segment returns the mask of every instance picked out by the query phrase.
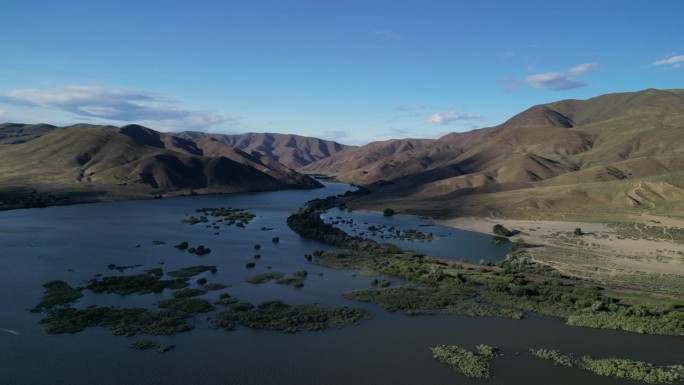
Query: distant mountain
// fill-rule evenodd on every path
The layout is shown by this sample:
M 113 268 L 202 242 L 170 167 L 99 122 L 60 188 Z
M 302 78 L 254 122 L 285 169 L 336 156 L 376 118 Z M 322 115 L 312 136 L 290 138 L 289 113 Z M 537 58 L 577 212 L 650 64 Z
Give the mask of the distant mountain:
M 325 174 L 334 176 L 340 179 L 365 184 L 379 180 L 412 174 L 425 169 L 429 165 L 420 162 L 432 162 L 432 159 L 415 159 L 412 155 L 428 147 L 434 141 L 427 139 L 394 139 L 380 142 L 373 142 L 362 147 L 349 147 L 324 159 L 312 163 L 301 168 L 300 171 L 312 174 Z M 395 168 L 396 164 L 401 164 L 402 168 Z
M 264 133 L 248 133 L 236 135 L 213 134 L 209 133 L 186 131 L 174 135 L 182 138 L 195 140 L 202 138 L 210 138 L 249 154 L 267 157 L 280 163 L 287 167 L 296 170 L 318 160 L 327 158 L 347 148 L 354 148 L 336 142 L 290 134 Z
M 0 127 L 0 137 L 24 139 L 3 142 L 8 144 L 0 145 L 0 185 L 4 189 L 20 189 L 47 192 L 96 195 L 105 198 L 187 193 L 193 191 L 199 193 L 260 191 L 294 188 L 309 188 L 322 187 L 317 181 L 295 172 L 275 162 L 263 162 L 254 157 L 221 144 L 212 147 L 200 141 L 201 145 L 193 141 L 162 133 L 137 125 L 130 125 L 121 127 L 80 125 L 63 128 L 6 124 Z
M 391 204 L 416 213 L 438 213 L 442 215 L 509 215 L 513 216 L 548 215 L 564 216 L 571 213 L 607 213 L 680 210 L 684 215 L 684 90 L 659 90 L 649 89 L 641 92 L 610 94 L 586 100 L 567 100 L 531 107 L 498 126 L 461 133 L 453 133 L 434 141 L 421 141 L 410 146 L 397 146 L 402 150 L 382 151 L 391 142 L 377 142 L 355 149 L 345 150 L 329 158 L 307 165 L 301 171 L 323 173 L 347 181 L 368 185 L 376 192 L 358 204 L 370 206 Z
M 0 145 L 5 144 L 13 144 L 22 143 L 57 129 L 58 127 L 46 124 L 27 124 L 5 123 L 0 125 Z

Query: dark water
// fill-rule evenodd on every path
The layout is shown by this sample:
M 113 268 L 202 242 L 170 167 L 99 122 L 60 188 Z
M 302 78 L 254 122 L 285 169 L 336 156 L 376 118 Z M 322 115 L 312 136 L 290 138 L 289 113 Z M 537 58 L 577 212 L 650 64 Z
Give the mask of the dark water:
M 495 262 L 503 258 L 510 247 L 510 242 L 500 245 L 495 245 L 491 243 L 492 236 L 474 232 L 462 230 L 436 225 L 416 217 L 403 215 L 385 216 L 381 212 L 358 211 L 349 212 L 338 209 L 333 209 L 322 215 L 322 219 L 328 223 L 339 222 L 335 225 L 352 235 L 361 235 L 367 238 L 371 238 L 379 242 L 385 242 L 394 244 L 406 250 L 412 250 L 423 254 L 458 260 L 467 260 L 474 263 L 487 262 Z M 412 240 L 385 237 L 391 227 L 401 230 L 418 230 L 425 234 L 432 233 L 434 238 L 430 241 Z M 383 232 L 376 232 L 374 237 L 372 232 L 367 230 L 369 226 L 380 226 L 385 226 Z M 353 224 L 349 224 L 349 219 L 353 220 Z
M 303 255 L 327 246 L 298 237 L 287 228 L 285 217 L 309 199 L 345 192 L 345 185 L 331 185 L 325 190 L 178 198 L 155 201 L 135 201 L 0 212 L 0 384 L 376 384 L 438 384 L 473 383 L 432 359 L 428 347 L 443 343 L 472 347 L 483 342 L 501 347 L 505 355 L 493 361 L 493 379 L 484 382 L 495 384 L 623 384 L 634 382 L 608 379 L 541 361 L 525 353 L 529 347 L 543 347 L 600 357 L 617 356 L 669 364 L 684 363 L 684 339 L 568 327 L 559 319 L 533 316 L 522 321 L 454 316 L 408 317 L 398 313 L 388 313 L 376 306 L 344 300 L 342 291 L 369 287 L 370 277 L 355 276 L 352 271 L 336 271 L 309 265 Z M 293 334 L 242 329 L 232 332 L 211 329 L 203 316 L 198 316 L 195 331 L 150 339 L 160 344 L 176 344 L 177 348 L 165 354 L 128 349 L 131 339 L 112 336 L 109 330 L 97 328 L 70 335 L 48 335 L 38 322 L 42 315 L 26 311 L 40 300 L 43 282 L 58 278 L 77 286 L 97 274 L 120 274 L 106 269 L 109 263 L 144 266 L 124 272 L 131 275 L 159 265 L 168 270 L 199 264 L 218 265 L 219 271 L 208 280 L 232 285 L 226 291 L 235 297 L 252 302 L 281 299 L 289 303 L 315 303 L 362 307 L 372 312 L 372 318 L 355 327 Z M 220 206 L 246 208 L 258 215 L 245 229 L 224 226 L 219 230 L 179 222 L 198 208 Z M 255 286 L 243 282 L 247 276 L 268 271 L 288 273 L 304 269 L 310 273 L 301 289 L 269 283 Z M 76 306 L 95 304 L 148 305 L 167 295 L 123 296 L 87 293 Z M 184 240 L 212 248 L 212 254 L 200 257 L 174 249 L 172 245 Z M 246 262 L 256 262 L 256 269 L 246 270 Z M 488 237 L 484 237 L 481 247 L 490 247 Z M 166 245 L 153 245 L 153 240 L 167 241 Z M 275 235 L 281 239 L 277 245 L 270 241 Z M 257 242 L 263 247 L 257 252 L 253 247 Z M 256 253 L 263 255 L 258 261 L 251 257 Z M 260 227 L 271 227 L 273 231 L 260 231 Z M 216 298 L 216 292 L 207 294 L 208 299 Z M 403 225 L 399 216 L 394 222 Z

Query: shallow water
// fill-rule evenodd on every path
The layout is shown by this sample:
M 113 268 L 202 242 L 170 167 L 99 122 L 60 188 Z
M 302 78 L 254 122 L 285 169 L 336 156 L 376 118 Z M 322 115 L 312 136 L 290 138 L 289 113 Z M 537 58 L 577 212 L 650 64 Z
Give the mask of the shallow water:
M 316 190 L 175 198 L 151 201 L 130 201 L 0 212 L 0 302 L 4 307 L 0 320 L 0 384 L 54 384 L 448 384 L 472 382 L 432 359 L 428 347 L 443 343 L 470 347 L 482 343 L 500 346 L 505 356 L 493 360 L 493 384 L 568 384 L 635 383 L 604 378 L 569 368 L 557 367 L 526 354 L 529 347 L 543 347 L 599 357 L 617 356 L 669 364 L 684 363 L 683 339 L 568 327 L 559 319 L 535 316 L 519 321 L 505 319 L 452 316 L 408 317 L 400 313 L 389 313 L 376 306 L 347 300 L 340 295 L 343 291 L 369 287 L 370 277 L 363 277 L 352 271 L 336 271 L 308 264 L 303 255 L 328 246 L 301 238 L 288 229 L 284 219 L 308 200 L 344 192 L 348 186 L 332 183 L 327 189 Z M 161 265 L 166 271 L 198 264 L 218 265 L 218 273 L 204 275 L 209 281 L 232 285 L 226 290 L 206 294 L 210 300 L 223 291 L 248 302 L 281 299 L 288 303 L 315 303 L 361 307 L 371 312 L 373 318 L 353 327 L 291 334 L 242 328 L 232 332 L 210 329 L 206 316 L 197 316 L 196 330 L 171 336 L 151 337 L 156 343 L 178 345 L 166 354 L 128 349 L 134 339 L 113 336 L 109 330 L 97 328 L 70 335 L 48 335 L 39 323 L 42 315 L 26 311 L 40 300 L 43 282 L 58 278 L 79 286 L 95 275 L 135 274 Z M 222 206 L 250 209 L 258 217 L 244 229 L 222 226 L 219 230 L 179 222 L 198 208 Z M 243 281 L 249 276 L 268 271 L 288 273 L 303 269 L 309 272 L 302 289 L 270 283 L 254 286 Z M 149 305 L 167 295 L 122 296 L 86 293 L 76 306 L 95 304 L 135 306 Z M 213 249 L 211 254 L 200 257 L 171 247 L 184 240 Z M 108 270 L 107 264 L 144 266 L 120 273 Z M 474 246 L 490 247 L 488 236 L 469 239 Z M 256 262 L 256 269 L 245 269 L 246 262 Z M 154 240 L 166 241 L 166 245 L 153 245 Z M 276 245 L 270 241 L 275 235 L 281 239 Z M 394 217 L 395 225 L 408 218 Z M 254 261 L 255 252 L 263 257 Z M 254 251 L 256 242 L 263 247 Z M 264 226 L 274 230 L 261 231 Z
M 405 250 L 412 250 L 423 254 L 458 260 L 467 260 L 474 263 L 496 262 L 504 257 L 510 247 L 510 242 L 500 245 L 491 244 L 492 236 L 484 234 L 437 225 L 413 216 L 402 215 L 384 216 L 381 212 L 359 211 L 347 211 L 333 208 L 321 217 L 327 223 L 340 222 L 335 225 L 352 235 L 358 235 L 381 242 L 392 243 Z M 428 241 L 400 239 L 387 237 L 392 226 L 398 230 L 418 230 L 425 234 L 432 233 L 434 238 Z M 384 231 L 373 233 L 367 229 L 371 226 L 384 226 Z M 348 223 L 353 219 L 353 224 Z

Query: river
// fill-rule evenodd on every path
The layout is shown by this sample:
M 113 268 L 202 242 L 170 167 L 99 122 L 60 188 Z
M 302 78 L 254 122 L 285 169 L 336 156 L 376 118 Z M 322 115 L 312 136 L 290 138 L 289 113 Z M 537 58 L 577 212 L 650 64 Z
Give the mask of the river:
M 0 383 L 9 385 L 118 384 L 448 384 L 472 382 L 431 358 L 429 347 L 439 344 L 455 344 L 469 348 L 481 343 L 499 346 L 505 356 L 494 359 L 490 384 L 626 384 L 635 382 L 608 379 L 575 369 L 562 367 L 532 357 L 527 351 L 530 347 L 541 347 L 600 357 L 623 357 L 665 364 L 684 363 L 683 338 L 645 335 L 565 326 L 561 319 L 531 315 L 523 320 L 445 316 L 408 317 L 400 313 L 389 313 L 376 306 L 347 300 L 340 294 L 345 291 L 370 287 L 370 279 L 352 271 L 337 271 L 311 265 L 303 255 L 329 246 L 301 238 L 286 227 L 285 217 L 311 199 L 343 193 L 349 186 L 330 183 L 325 189 L 227 195 L 182 197 L 157 200 L 114 202 L 0 212 L 0 302 L 3 308 L 0 318 Z M 231 286 L 223 291 L 248 302 L 282 299 L 287 303 L 314 303 L 360 307 L 370 312 L 372 317 L 354 326 L 317 332 L 284 333 L 243 328 L 231 332 L 211 329 L 205 316 L 197 316 L 194 331 L 150 339 L 161 344 L 174 344 L 178 347 L 166 354 L 128 349 L 132 339 L 114 336 L 108 329 L 92 328 L 76 334 L 50 335 L 39 322 L 43 315 L 27 311 L 40 300 L 44 283 L 57 278 L 79 287 L 95 275 L 135 274 L 157 266 L 169 270 L 200 264 L 217 265 L 218 271 L 211 279 Z M 474 259 L 492 261 L 502 257 L 506 249 L 488 244 L 491 237 L 449 229 L 450 235 L 424 245 L 454 251 L 454 239 L 458 239 L 457 259 L 468 258 L 468 250 L 481 251 Z M 198 208 L 225 206 L 247 209 L 257 216 L 246 228 L 223 226 L 219 229 L 180 222 Z M 103 305 L 151 306 L 162 294 L 120 296 L 86 293 L 74 306 Z M 288 274 L 304 269 L 309 273 L 302 288 L 266 283 L 258 286 L 244 282 L 248 276 L 274 270 Z M 180 240 L 211 247 L 212 253 L 201 257 L 172 248 Z M 418 218 L 393 216 L 391 224 L 404 228 L 414 227 Z M 382 215 L 351 212 L 357 222 L 373 224 Z M 107 269 L 108 264 L 140 266 L 121 273 Z M 422 227 L 422 231 L 446 234 L 441 228 Z M 261 244 L 260 259 L 254 260 L 254 244 Z M 255 269 L 245 269 L 247 262 L 257 263 Z M 205 295 L 214 299 L 216 291 Z M 278 236 L 281 242 L 270 242 Z

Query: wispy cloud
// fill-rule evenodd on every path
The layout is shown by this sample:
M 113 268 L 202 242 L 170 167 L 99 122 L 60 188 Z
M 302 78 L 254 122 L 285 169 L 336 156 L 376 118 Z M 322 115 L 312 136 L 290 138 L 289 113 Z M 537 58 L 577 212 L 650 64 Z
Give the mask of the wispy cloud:
M 435 114 L 428 118 L 424 122 L 425 124 L 438 125 L 448 125 L 460 122 L 482 119 L 483 117 L 480 115 L 462 114 L 452 110 L 449 111 Z
M 377 28 L 373 27 L 375 28 L 370 28 L 370 33 L 375 36 L 386 39 L 393 40 L 402 40 L 402 37 L 394 32 L 385 29 Z
M 500 79 L 498 82 L 503 85 L 504 85 L 504 90 L 508 92 L 514 91 L 520 87 L 520 82 L 515 79 L 512 77 L 505 77 L 507 78 Z
M 235 123 L 239 118 L 223 116 L 214 112 L 179 108 L 176 101 L 155 93 L 121 88 L 111 88 L 92 86 L 79 86 L 75 85 L 57 89 L 18 89 L 0 95 L 0 103 L 63 111 L 77 118 L 105 121 L 132 122 L 148 125 L 155 129 L 176 130 L 203 130 L 209 127 L 227 123 Z
M 338 141 L 349 137 L 349 133 L 347 131 L 341 130 L 326 130 L 328 131 L 324 131 L 323 135 L 324 139 Z
M 594 71 L 598 65 L 597 63 L 593 62 L 589 63 L 584 63 L 569 69 L 568 74 L 577 75 L 583 74 Z
M 597 63 L 584 63 L 569 69 L 563 72 L 553 72 L 541 73 L 528 76 L 522 81 L 536 89 L 546 88 L 557 91 L 573 89 L 589 85 L 588 83 L 578 80 L 576 76 L 585 74 L 594 71 L 598 65 Z
M 669 66 L 672 68 L 679 68 L 683 66 L 684 64 L 684 55 L 671 55 L 670 57 L 654 62 L 653 65 L 660 66 Z
M 425 108 L 425 106 L 421 105 L 401 105 L 395 107 L 394 110 L 398 112 L 406 112 L 417 111 L 421 110 Z

